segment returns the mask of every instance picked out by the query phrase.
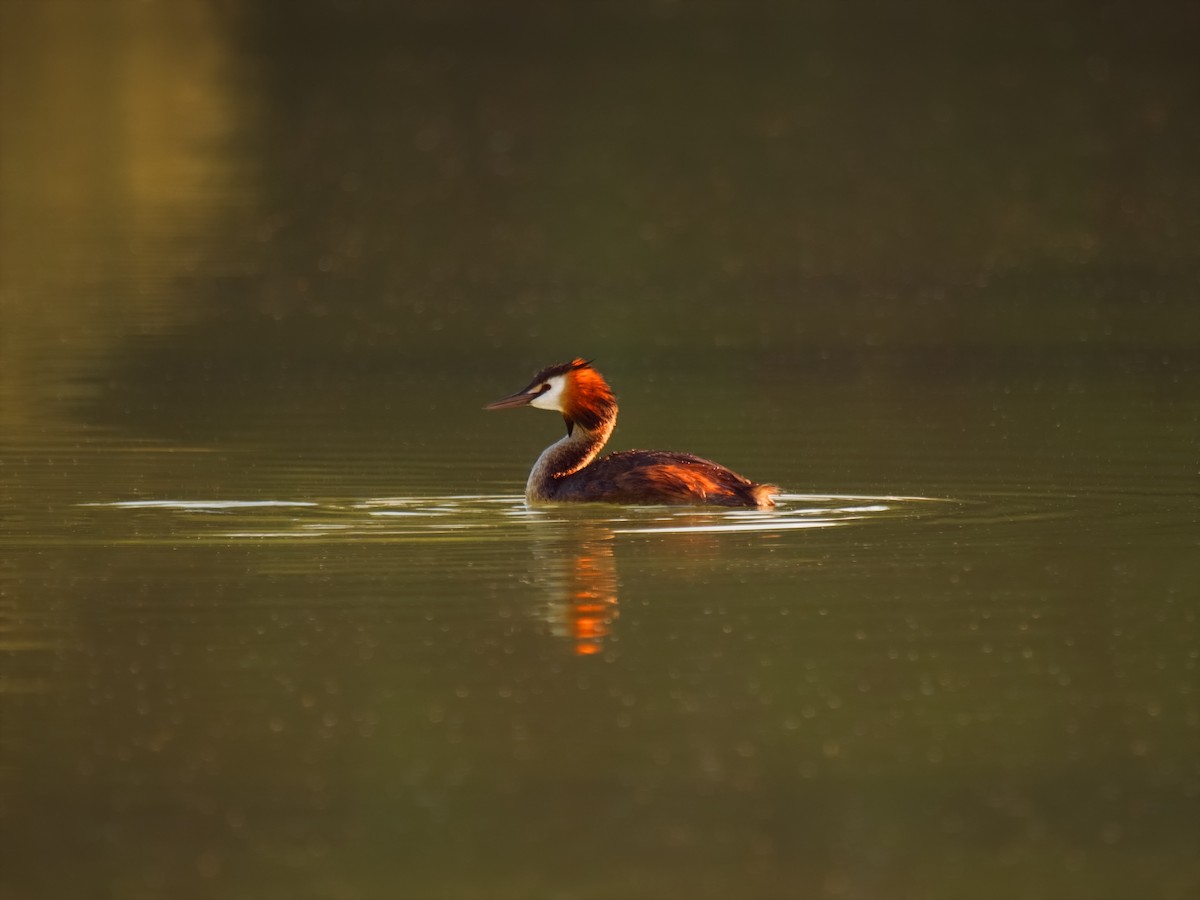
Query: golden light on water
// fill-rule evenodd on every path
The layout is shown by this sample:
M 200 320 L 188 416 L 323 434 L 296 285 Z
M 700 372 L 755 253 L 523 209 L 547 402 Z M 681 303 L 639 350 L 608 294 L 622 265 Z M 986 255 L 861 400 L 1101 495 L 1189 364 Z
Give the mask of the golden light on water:
M 229 139 L 244 96 L 230 90 L 228 38 L 211 4 L 187 1 L 170 6 L 137 2 L 11 3 L 3 6 L 4 47 L 0 85 L 0 142 L 2 146 L 0 226 L 0 367 L 0 427 L 13 428 L 20 422 L 53 422 L 62 403 L 90 389 L 82 375 L 98 357 L 111 353 L 128 337 L 167 329 L 194 313 L 182 304 L 161 303 L 161 295 L 176 280 L 212 263 L 205 256 L 206 241 L 219 228 L 237 177 L 213 150 Z

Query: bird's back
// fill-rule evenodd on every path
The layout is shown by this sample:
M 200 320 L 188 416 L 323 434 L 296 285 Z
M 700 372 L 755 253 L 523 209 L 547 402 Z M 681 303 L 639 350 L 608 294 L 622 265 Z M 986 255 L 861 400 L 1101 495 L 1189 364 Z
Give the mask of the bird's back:
M 571 474 L 558 477 L 553 500 L 604 502 L 624 504 L 667 504 L 680 505 L 701 504 L 737 507 L 774 507 L 773 495 L 780 490 L 775 486 L 757 484 L 714 462 L 690 454 L 677 452 L 631 450 L 611 454 Z

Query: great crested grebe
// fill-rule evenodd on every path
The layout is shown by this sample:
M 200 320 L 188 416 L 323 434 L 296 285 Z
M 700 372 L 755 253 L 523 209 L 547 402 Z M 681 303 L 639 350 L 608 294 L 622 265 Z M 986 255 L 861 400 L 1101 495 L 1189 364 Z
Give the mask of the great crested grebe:
M 774 485 L 757 484 L 712 461 L 686 453 L 630 450 L 595 459 L 615 428 L 618 407 L 608 383 L 588 362 L 578 358 L 571 362 L 550 366 L 538 372 L 524 389 L 485 406 L 488 411 L 529 406 L 561 412 L 566 424 L 567 436 L 546 448 L 533 466 L 525 491 L 529 503 L 560 502 L 600 502 L 635 505 L 709 505 L 768 508 L 775 506 L 773 496 L 781 491 Z

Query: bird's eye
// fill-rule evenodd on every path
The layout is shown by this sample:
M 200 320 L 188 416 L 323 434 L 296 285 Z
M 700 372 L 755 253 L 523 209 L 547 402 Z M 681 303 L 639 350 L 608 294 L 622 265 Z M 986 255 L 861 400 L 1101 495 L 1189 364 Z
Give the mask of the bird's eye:
M 543 383 L 538 389 L 537 393 L 542 394 L 550 390 L 551 386 L 549 383 Z

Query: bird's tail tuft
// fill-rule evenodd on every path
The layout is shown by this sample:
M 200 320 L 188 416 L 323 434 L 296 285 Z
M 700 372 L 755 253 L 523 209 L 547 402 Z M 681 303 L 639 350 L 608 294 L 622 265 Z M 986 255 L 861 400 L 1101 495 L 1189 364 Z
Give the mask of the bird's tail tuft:
M 764 509 L 773 508 L 775 505 L 775 496 L 782 492 L 781 488 L 772 484 L 755 484 L 752 489 L 752 495 L 758 507 Z

